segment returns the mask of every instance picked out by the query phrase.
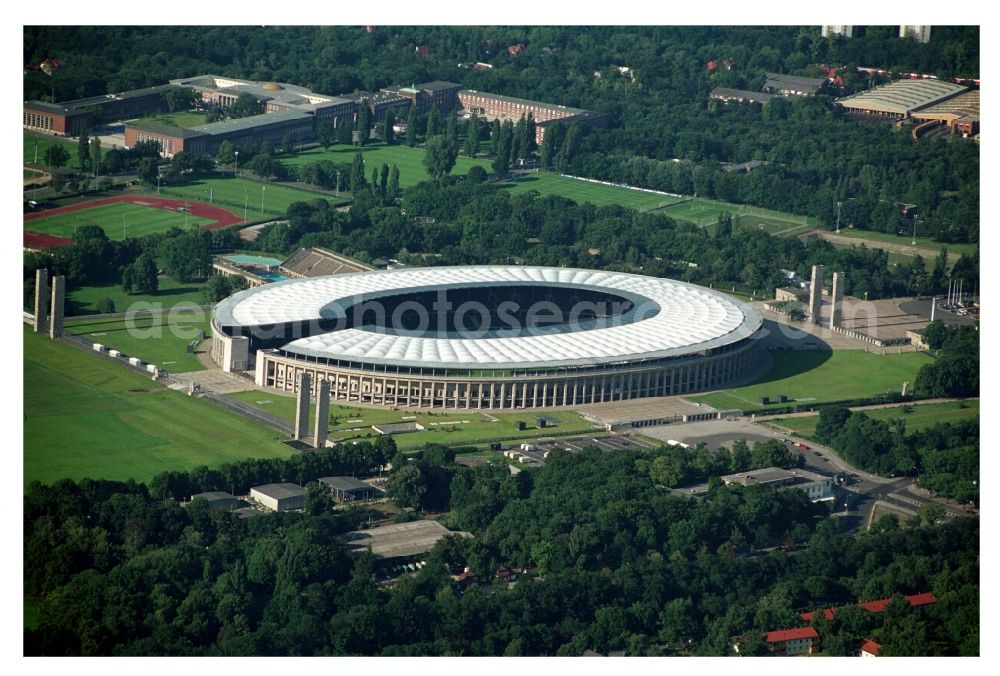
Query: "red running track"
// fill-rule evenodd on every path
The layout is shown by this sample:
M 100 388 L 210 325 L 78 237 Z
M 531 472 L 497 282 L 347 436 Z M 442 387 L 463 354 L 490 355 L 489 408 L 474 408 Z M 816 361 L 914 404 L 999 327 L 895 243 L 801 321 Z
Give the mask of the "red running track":
M 126 202 L 174 211 L 186 204 L 191 215 L 214 221 L 202 227 L 205 231 L 232 226 L 244 221 L 226 209 L 197 202 L 136 195 L 124 195 L 114 197 L 97 199 L 24 215 L 24 221 L 27 222 L 48 216 L 79 211 L 120 202 Z M 24 247 L 32 249 L 54 246 L 65 246 L 72 243 L 72 239 L 24 231 Z

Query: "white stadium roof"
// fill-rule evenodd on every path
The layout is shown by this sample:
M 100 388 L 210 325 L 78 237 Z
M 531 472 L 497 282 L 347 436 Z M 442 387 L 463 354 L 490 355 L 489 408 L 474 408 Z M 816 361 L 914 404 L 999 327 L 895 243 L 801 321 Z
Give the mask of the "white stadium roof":
M 761 325 L 761 317 L 749 306 L 710 289 L 673 280 L 606 271 L 528 266 L 468 266 L 460 267 L 414 268 L 282 281 L 239 292 L 215 306 L 215 322 L 225 327 L 249 327 L 303 323 L 344 318 L 348 308 L 363 300 L 415 292 L 494 286 L 559 286 L 597 291 L 621 296 L 635 303 L 636 319 L 585 330 L 558 332 L 542 328 L 514 336 L 494 331 L 482 337 L 463 337 L 458 334 L 436 336 L 376 328 L 343 328 L 294 340 L 281 347 L 284 351 L 305 357 L 391 365 L 437 368 L 527 368 L 590 365 L 678 356 L 730 344 L 751 336 Z

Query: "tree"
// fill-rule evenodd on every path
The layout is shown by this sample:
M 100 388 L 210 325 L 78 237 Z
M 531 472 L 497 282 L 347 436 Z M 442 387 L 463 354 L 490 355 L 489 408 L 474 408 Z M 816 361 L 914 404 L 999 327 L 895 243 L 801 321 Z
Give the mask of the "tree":
M 353 126 L 350 119 L 340 118 L 336 128 L 336 143 L 343 145 L 349 145 L 352 143 L 353 131 Z
M 438 179 L 450 173 L 456 162 L 458 153 L 458 146 L 455 140 L 440 135 L 429 138 L 425 146 L 426 150 L 423 163 L 428 172 L 433 178 Z
M 149 185 L 156 185 L 158 173 L 158 164 L 155 159 L 146 157 L 140 160 L 137 169 L 138 178 Z
M 471 158 L 477 154 L 479 144 L 480 124 L 478 116 L 473 111 L 466 128 L 467 133 L 466 137 L 465 150 L 466 155 Z
M 844 406 L 836 405 L 834 406 L 827 406 L 820 409 L 819 417 L 815 433 L 815 438 L 822 443 L 829 443 L 840 433 L 848 419 L 852 414 L 850 410 Z
M 316 516 L 326 513 L 333 513 L 335 509 L 335 503 L 330 486 L 324 483 L 317 481 L 312 481 L 307 484 L 306 489 L 307 491 L 304 509 L 306 513 L 311 515 Z
M 158 289 L 158 279 L 156 263 L 152 254 L 144 253 L 138 257 L 132 265 L 126 267 L 123 273 L 122 288 L 125 293 L 132 295 L 147 295 L 155 293 Z
M 61 167 L 65 165 L 70 160 L 70 155 L 63 144 L 54 144 L 45 150 L 44 157 L 46 164 L 50 169 Z
M 393 472 L 386 485 L 387 495 L 401 508 L 410 507 L 416 509 L 421 509 L 424 497 L 427 492 L 427 482 L 422 471 L 414 464 L 408 463 Z
M 85 171 L 89 169 L 90 165 L 90 157 L 89 138 L 87 130 L 85 128 L 80 131 L 77 149 L 78 167 L 81 171 Z
M 526 159 L 528 151 L 527 124 L 526 119 L 523 115 L 518 121 L 514 129 L 511 153 L 511 163 L 519 162 Z
M 399 193 L 399 172 L 398 165 L 393 164 L 389 173 L 387 187 L 386 187 L 384 199 L 390 204 L 394 202 Z
M 329 121 L 324 121 L 319 124 L 317 132 L 317 141 L 322 148 L 326 151 L 336 142 L 335 131 L 332 125 Z
M 110 314 L 115 313 L 116 309 L 115 304 L 112 298 L 105 296 L 99 300 L 96 307 L 98 314 Z
M 501 125 L 496 146 L 496 155 L 492 165 L 494 172 L 501 178 L 505 177 L 509 171 L 511 163 L 511 158 L 513 139 L 513 126 L 509 119 Z
M 395 123 L 395 117 L 392 110 L 386 112 L 381 128 L 380 135 L 383 141 L 388 145 L 392 145 L 394 142 L 394 131 L 393 127 Z
M 372 112 L 366 100 L 360 105 L 357 117 L 358 145 L 364 147 L 367 143 L 370 136 L 372 125 Z
M 251 94 L 245 92 L 239 95 L 227 111 L 228 117 L 235 119 L 249 117 L 261 114 L 263 111 L 263 106 L 261 101 Z
M 417 131 L 417 119 L 418 121 L 416 106 L 417 105 L 413 104 L 409 108 L 406 125 L 405 142 L 407 146 L 413 147 L 416 145 Z
M 235 154 L 235 148 L 231 142 L 227 140 L 223 140 L 219 146 L 216 157 L 220 164 L 228 164 L 237 161 L 237 156 Z
M 362 152 L 356 152 L 352 161 L 350 176 L 350 189 L 353 195 L 360 193 L 366 187 L 364 167 L 364 158 Z
M 441 133 L 441 121 L 442 123 L 440 112 L 436 106 L 433 106 L 428 113 L 426 122 L 425 139 L 427 140 Z
M 90 142 L 90 164 L 94 171 L 94 175 L 97 176 L 100 170 L 102 158 L 101 145 L 100 136 L 95 136 Z
M 172 113 L 179 109 L 190 109 L 196 100 L 196 93 L 193 89 L 185 87 L 172 87 L 164 92 L 163 97 L 168 106 L 169 113 Z

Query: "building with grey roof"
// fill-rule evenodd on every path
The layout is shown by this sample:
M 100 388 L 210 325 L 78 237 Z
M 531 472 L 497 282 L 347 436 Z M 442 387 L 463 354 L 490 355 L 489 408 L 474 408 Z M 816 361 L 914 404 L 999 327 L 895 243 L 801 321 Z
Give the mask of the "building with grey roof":
M 775 97 L 775 95 L 766 93 L 720 87 L 715 87 L 708 96 L 712 99 L 719 100 L 726 102 L 734 101 L 741 102 L 749 102 L 765 104 Z
M 909 119 L 914 113 L 941 103 L 968 91 L 966 87 L 953 83 L 940 80 L 899 80 L 839 99 L 835 103 L 849 115 L 867 117 L 883 117 L 895 119 Z
M 273 511 L 287 511 L 304 508 L 307 490 L 296 484 L 290 483 L 275 483 L 250 488 L 250 498 L 261 505 Z
M 370 484 L 353 477 L 341 476 L 334 477 L 325 477 L 318 479 L 318 481 L 329 486 L 331 491 L 335 498 L 342 501 L 365 500 L 381 497 L 383 491 Z
M 762 90 L 766 92 L 789 96 L 812 96 L 819 92 L 825 82 L 825 78 L 815 78 L 772 73 L 766 73 L 766 79 Z
M 191 495 L 191 504 L 197 500 L 203 500 L 207 502 L 212 509 L 232 510 L 238 507 L 242 504 L 241 500 L 229 493 L 224 491 L 212 491 Z
M 99 123 L 144 116 L 167 110 L 164 93 L 171 89 L 170 84 L 56 103 L 37 101 L 28 101 L 23 103 L 23 127 L 28 130 L 48 133 L 61 136 L 75 136 Z
M 420 520 L 349 532 L 339 537 L 349 549 L 356 553 L 362 553 L 370 548 L 374 559 L 393 559 L 414 556 L 430 551 L 437 542 L 447 536 L 473 537 L 469 532 L 451 531 L 436 521 L 428 520 Z
M 824 476 L 802 469 L 787 470 L 774 467 L 759 469 L 720 477 L 726 485 L 789 487 L 804 491 L 812 502 L 833 501 L 833 478 Z

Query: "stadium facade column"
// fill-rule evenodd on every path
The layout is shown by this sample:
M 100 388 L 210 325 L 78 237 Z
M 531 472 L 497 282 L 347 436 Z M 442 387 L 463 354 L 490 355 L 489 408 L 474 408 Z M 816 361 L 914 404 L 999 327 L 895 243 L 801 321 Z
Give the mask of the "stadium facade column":
M 329 381 L 324 379 L 319 381 L 318 385 L 316 415 L 314 437 L 314 447 L 318 449 L 324 448 L 328 436 L 329 420 L 330 392 L 330 385 Z
M 65 294 L 65 277 L 60 275 L 53 278 L 53 283 L 51 293 L 51 321 L 49 334 L 52 339 L 61 337 L 63 330 L 64 304 Z
M 300 377 L 299 386 L 297 395 L 295 425 L 294 430 L 294 439 L 300 440 L 305 439 L 308 435 L 308 419 L 310 400 L 310 376 L 308 372 L 303 372 Z
M 36 282 L 34 312 L 35 317 L 34 324 L 34 331 L 38 333 L 47 331 L 48 317 L 49 287 L 48 282 L 48 270 L 44 268 L 36 270 Z
M 842 319 L 843 288 L 844 284 L 844 272 L 833 272 L 831 295 L 832 303 L 832 308 L 830 326 L 831 328 L 840 326 Z
M 822 291 L 823 285 L 823 265 L 812 265 L 810 288 L 809 307 L 812 323 L 817 325 L 821 324 Z

